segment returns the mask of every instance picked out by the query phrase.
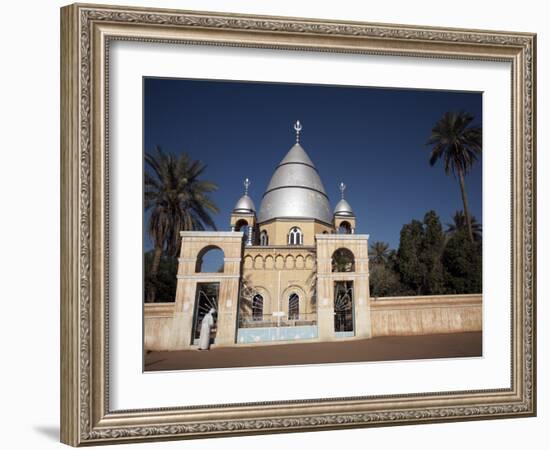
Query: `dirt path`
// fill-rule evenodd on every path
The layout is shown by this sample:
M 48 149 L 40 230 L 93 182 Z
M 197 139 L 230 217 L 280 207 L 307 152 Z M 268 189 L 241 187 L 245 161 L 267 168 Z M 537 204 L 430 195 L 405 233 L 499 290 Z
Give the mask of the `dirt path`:
M 351 362 L 464 357 L 478 357 L 482 355 L 482 332 L 477 332 L 419 336 L 397 336 L 337 342 L 267 345 L 235 347 L 213 348 L 209 351 L 188 350 L 167 352 L 150 352 L 145 355 L 145 371 L 264 366 Z

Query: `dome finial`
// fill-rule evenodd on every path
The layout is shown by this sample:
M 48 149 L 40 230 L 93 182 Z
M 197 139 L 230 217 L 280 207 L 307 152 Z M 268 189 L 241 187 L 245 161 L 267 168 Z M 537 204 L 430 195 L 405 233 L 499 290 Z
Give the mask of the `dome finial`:
M 296 143 L 299 143 L 300 141 L 300 133 L 303 127 L 299 120 L 297 120 L 294 125 L 294 129 L 296 132 Z
M 339 186 L 339 188 L 341 192 L 341 198 L 344 199 L 344 192 L 346 188 L 346 186 L 342 181 Z
M 341 194 L 341 200 L 337 204 L 334 210 L 334 216 L 343 216 L 354 217 L 354 213 L 349 203 L 345 200 L 344 196 L 347 186 L 342 182 L 340 182 L 339 187 Z
M 255 213 L 255 208 L 254 204 L 252 200 L 248 195 L 248 191 L 251 184 L 250 178 L 245 178 L 243 185 L 244 185 L 244 194 L 239 200 L 232 212 L 239 214 L 244 213 L 248 214 L 251 213 Z

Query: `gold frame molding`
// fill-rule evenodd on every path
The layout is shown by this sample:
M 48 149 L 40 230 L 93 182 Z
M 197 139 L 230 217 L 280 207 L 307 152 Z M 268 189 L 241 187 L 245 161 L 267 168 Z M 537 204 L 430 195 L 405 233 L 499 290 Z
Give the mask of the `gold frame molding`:
M 524 33 L 395 25 L 217 13 L 76 4 L 61 8 L 61 441 L 73 446 L 169 439 L 193 438 L 466 420 L 532 416 L 536 414 L 536 366 L 535 309 L 536 287 L 535 134 L 536 34 Z M 114 40 L 129 40 L 297 50 L 503 61 L 512 63 L 512 129 L 512 325 L 511 387 L 506 389 L 331 399 L 320 399 L 147 410 L 113 411 L 109 408 L 108 373 L 108 239 L 108 115 L 107 104 L 109 43 Z

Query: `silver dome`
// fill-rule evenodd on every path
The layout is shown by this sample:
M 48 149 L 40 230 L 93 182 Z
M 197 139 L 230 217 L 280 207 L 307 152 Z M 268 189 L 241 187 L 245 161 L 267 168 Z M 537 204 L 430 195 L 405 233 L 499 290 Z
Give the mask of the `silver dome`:
M 354 216 L 353 210 L 352 209 L 350 205 L 345 199 L 341 199 L 336 206 L 334 210 L 334 215 L 341 216 Z
M 307 165 L 311 167 L 316 171 L 315 167 L 313 163 L 303 148 L 299 143 L 295 143 L 292 147 L 287 154 L 279 164 L 279 166 L 284 164 L 293 163 L 299 163 Z
M 245 194 L 239 200 L 235 206 L 233 210 L 234 213 L 253 213 L 255 212 L 255 208 L 254 204 L 252 200 L 249 196 Z
M 307 154 L 300 144 L 296 143 L 290 150 L 276 168 L 262 200 L 259 213 L 258 221 L 263 222 L 277 218 L 297 218 L 316 219 L 325 223 L 330 224 L 332 220 L 328 198 L 316 168 Z

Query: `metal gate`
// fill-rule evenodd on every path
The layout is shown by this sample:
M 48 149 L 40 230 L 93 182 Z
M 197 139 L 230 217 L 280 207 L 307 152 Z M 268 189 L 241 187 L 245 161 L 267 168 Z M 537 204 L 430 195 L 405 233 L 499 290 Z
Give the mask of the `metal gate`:
M 354 335 L 353 287 L 353 282 L 349 281 L 336 281 L 335 284 L 334 309 L 334 327 L 336 335 L 341 337 Z
M 213 308 L 217 311 L 214 315 L 216 319 L 218 309 L 219 287 L 219 283 L 197 283 L 196 291 L 195 309 L 193 323 L 192 343 L 196 344 L 200 336 L 201 323 L 205 315 Z M 211 343 L 213 343 L 216 334 L 217 320 L 214 320 L 214 326 L 211 332 Z

